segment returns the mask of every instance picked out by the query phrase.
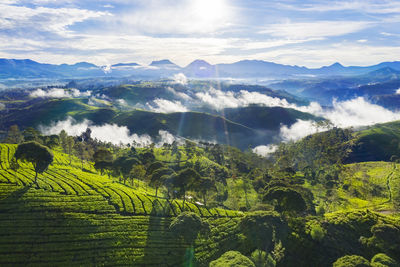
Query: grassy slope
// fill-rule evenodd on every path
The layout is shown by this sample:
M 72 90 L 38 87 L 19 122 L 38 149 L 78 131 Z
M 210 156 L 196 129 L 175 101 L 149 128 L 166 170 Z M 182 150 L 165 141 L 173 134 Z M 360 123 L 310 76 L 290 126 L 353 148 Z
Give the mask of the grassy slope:
M 333 191 L 333 195 L 330 195 L 328 191 L 320 184 L 315 185 L 305 184 L 313 193 L 318 203 L 323 206 L 327 212 L 346 211 L 366 208 L 380 212 L 392 214 L 391 213 L 395 212 L 391 198 L 391 185 L 394 184 L 395 179 L 400 179 L 400 164 L 396 164 L 388 162 L 364 162 L 345 165 L 339 177 L 337 191 Z
M 400 156 L 400 121 L 386 123 L 374 125 L 366 129 L 355 133 L 355 136 L 357 140 L 357 143 L 348 159 L 349 162 L 377 161 L 380 160 L 389 161 L 392 155 Z
M 112 265 L 125 264 L 145 266 L 154 265 L 179 266 L 182 262 L 186 247 L 169 232 L 168 227 L 173 217 L 180 213 L 181 201 L 155 198 L 153 190 L 141 186 L 133 188 L 114 182 L 106 177 L 79 170 L 80 163 L 75 159 L 70 167 L 67 156 L 55 151 L 55 162 L 43 175 L 39 175 L 38 188 L 31 185 L 34 174 L 29 165 L 25 164 L 15 173 L 9 169 L 9 159 L 14 153 L 16 146 L 1 144 L 0 196 L 0 219 L 2 227 L 0 229 L 0 265 L 23 265 L 28 263 L 52 266 L 57 265 Z M 209 220 L 213 230 L 208 240 L 197 240 L 196 255 L 203 266 L 226 250 L 235 249 L 236 227 L 241 213 L 217 209 L 209 209 L 189 203 L 185 207 Z
M 224 109 L 224 117 L 228 119 L 246 126 L 255 129 L 270 130 L 279 131 L 282 124 L 287 125 L 291 125 L 295 123 L 297 119 L 306 120 L 312 120 L 319 121 L 324 119 L 319 118 L 308 113 L 301 112 L 290 108 L 274 107 L 248 106 L 250 107 L 236 108 L 230 108 Z

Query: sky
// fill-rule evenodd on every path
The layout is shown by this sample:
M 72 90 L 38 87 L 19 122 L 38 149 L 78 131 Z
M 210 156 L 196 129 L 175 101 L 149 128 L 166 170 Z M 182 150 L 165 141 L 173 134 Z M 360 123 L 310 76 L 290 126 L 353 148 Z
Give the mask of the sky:
M 32 59 L 40 62 L 58 64 L 86 61 L 100 65 L 114 64 L 120 62 L 135 62 L 146 65 L 155 60 L 168 59 L 181 66 L 185 66 L 196 59 L 203 59 L 213 64 L 220 63 L 230 63 L 245 59 L 254 59 L 299 66 L 318 67 L 339 62 L 346 66 L 353 65 L 363 66 L 376 64 L 380 62 L 400 60 L 400 1 L 346 1 L 305 1 L 285 0 L 281 1 L 241 0 L 115 0 L 111 1 L 99 0 L 0 0 L 0 57 L 5 58 Z

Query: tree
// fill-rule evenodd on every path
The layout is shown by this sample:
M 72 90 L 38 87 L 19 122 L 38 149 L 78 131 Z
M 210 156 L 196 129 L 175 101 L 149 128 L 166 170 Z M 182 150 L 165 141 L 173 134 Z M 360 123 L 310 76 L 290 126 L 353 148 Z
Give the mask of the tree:
M 281 212 L 284 211 L 300 213 L 307 210 L 307 206 L 306 202 L 301 194 L 292 188 L 280 186 L 276 186 L 269 189 L 266 193 L 263 198 L 264 201 L 274 201 L 275 206 L 277 211 Z
M 72 158 L 73 150 L 75 142 L 73 137 L 72 136 L 68 136 L 67 139 L 67 151 L 69 155 L 69 163 L 71 166 Z
M 278 213 L 271 211 L 254 211 L 256 212 L 249 213 L 241 220 L 239 224 L 241 231 L 252 244 L 260 251 L 264 251 L 268 254 L 279 241 L 285 239 L 288 232 L 288 227 L 286 223 L 282 219 Z
M 210 178 L 206 177 L 202 177 L 196 181 L 194 181 L 193 186 L 194 189 L 202 195 L 204 205 L 206 205 L 207 195 L 212 191 L 216 191 L 215 181 Z
M 23 136 L 19 129 L 18 125 L 13 125 L 9 128 L 7 136 L 5 140 L 6 143 L 17 144 L 21 143 L 23 140 Z
M 237 251 L 229 251 L 224 253 L 221 257 L 211 262 L 209 266 L 212 267 L 233 267 L 237 266 L 246 267 L 255 267 L 255 264 L 248 258 Z
M 183 212 L 176 217 L 171 223 L 169 227 L 172 233 L 182 240 L 185 244 L 190 246 L 186 251 L 184 259 L 184 266 L 194 266 L 195 263 L 194 248 L 195 241 L 199 234 L 206 235 L 210 230 L 210 226 L 208 222 L 203 220 L 202 218 L 195 213 L 191 212 Z
M 159 169 L 155 170 L 151 176 L 150 181 L 150 185 L 156 188 L 156 196 L 157 198 L 158 188 L 163 185 L 165 180 L 171 176 L 175 174 L 175 173 L 172 169 L 164 167 L 164 168 Z
M 133 185 L 133 179 L 136 178 L 138 180 L 143 180 L 144 176 L 145 178 L 146 171 L 143 165 L 139 164 L 137 165 L 133 165 L 133 166 L 129 174 L 129 176 L 131 179 L 131 185 Z
M 153 153 L 150 151 L 146 151 L 146 152 L 139 154 L 139 158 L 142 163 L 147 166 L 148 166 L 153 162 L 155 161 L 155 157 Z
M 14 171 L 14 178 L 16 175 L 17 170 L 21 167 L 20 166 L 17 161 L 15 157 L 15 155 L 10 161 L 10 169 Z
M 333 263 L 333 267 L 370 267 L 369 261 L 364 258 L 364 257 L 357 255 L 347 255 L 338 259 Z
M 60 142 L 64 152 L 67 153 L 68 144 L 67 143 L 67 138 L 68 136 L 65 130 L 62 130 L 59 135 Z
M 210 227 L 209 223 L 203 220 L 200 216 L 195 213 L 191 212 L 183 212 L 177 216 L 170 224 L 169 229 L 177 236 L 181 238 L 187 244 L 193 246 L 194 242 L 199 234 L 206 234 L 210 231 Z
M 377 253 L 371 260 L 371 266 L 374 267 L 397 267 L 400 265 L 397 261 L 383 253 Z
M 115 172 L 119 174 L 118 175 L 122 176 L 124 183 L 125 184 L 128 177 L 132 169 L 132 166 L 141 163 L 135 158 L 134 158 L 126 156 L 120 156 L 122 157 L 118 157 L 113 163 L 113 167 Z
M 152 163 L 147 167 L 146 173 L 148 176 L 153 174 L 153 172 L 154 172 L 158 169 L 164 168 L 165 167 L 165 163 L 164 165 L 163 163 L 159 161 L 156 161 Z
M 53 162 L 53 153 L 46 147 L 34 141 L 23 143 L 18 146 L 15 155 L 16 160 L 20 160 L 32 163 L 35 173 L 34 183 L 37 184 L 37 177 L 38 173 L 42 173 L 47 170 L 49 165 Z
M 183 197 L 182 211 L 183 209 L 184 211 L 185 205 L 186 193 L 187 189 L 191 187 L 195 181 L 199 180 L 201 178 L 200 176 L 194 169 L 190 168 L 186 168 L 186 169 L 181 170 L 174 178 L 172 182 L 174 186 L 175 187 L 180 189 L 180 193 Z
M 52 148 L 56 147 L 60 145 L 59 138 L 59 136 L 57 135 L 51 135 L 47 137 L 45 141 L 45 145 L 50 148 Z
M 40 135 L 40 133 L 35 129 L 31 127 L 27 127 L 23 132 L 23 136 L 24 140 L 28 142 L 28 141 L 32 141 L 39 142 L 41 141 L 39 137 Z
M 105 174 L 104 173 L 104 170 L 110 170 L 112 167 L 113 159 L 112 155 L 110 151 L 104 148 L 100 148 L 95 152 L 93 156 L 95 164 L 94 165 L 94 166 L 96 169 L 101 171 L 101 175 Z
M 81 161 L 81 169 L 83 169 L 83 164 L 85 157 L 86 150 L 85 148 L 85 144 L 82 142 L 78 142 L 74 144 L 74 149 L 76 152 L 76 154 Z

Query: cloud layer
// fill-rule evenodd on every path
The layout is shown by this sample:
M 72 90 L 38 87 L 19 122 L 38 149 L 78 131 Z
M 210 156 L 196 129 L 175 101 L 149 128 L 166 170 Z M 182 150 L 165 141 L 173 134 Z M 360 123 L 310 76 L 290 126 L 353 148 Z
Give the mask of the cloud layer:
M 58 134 L 64 129 L 70 136 L 78 136 L 88 128 L 92 129 L 91 136 L 93 139 L 97 139 L 104 142 L 109 142 L 116 145 L 123 144 L 134 144 L 140 147 L 148 146 L 154 142 L 157 142 L 157 146 L 161 146 L 165 143 L 171 144 L 175 141 L 181 142 L 181 139 L 174 136 L 167 131 L 159 130 L 159 136 L 153 139 L 147 134 L 141 135 L 134 133 L 132 134 L 126 126 L 120 126 L 113 124 L 94 125 L 91 121 L 86 119 L 81 122 L 78 122 L 69 116 L 66 120 L 54 122 L 47 126 L 43 125 L 39 126 L 39 131 L 46 135 Z
M 66 89 L 58 88 L 53 88 L 46 90 L 44 90 L 39 88 L 35 90 L 31 92 L 30 92 L 29 96 L 35 98 L 39 97 L 42 98 L 71 98 L 76 97 L 74 98 L 81 97 L 88 97 L 91 95 L 91 91 L 88 91 L 82 92 L 76 89 L 64 90 Z

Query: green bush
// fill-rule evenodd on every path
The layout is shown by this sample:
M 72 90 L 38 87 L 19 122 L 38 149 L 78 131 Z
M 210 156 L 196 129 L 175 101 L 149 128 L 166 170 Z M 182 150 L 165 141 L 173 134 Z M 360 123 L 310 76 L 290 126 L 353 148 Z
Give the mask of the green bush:
M 254 263 L 248 258 L 237 251 L 229 251 L 224 253 L 221 257 L 216 260 L 212 261 L 209 266 L 212 267 L 235 267 L 239 266 L 244 267 L 256 267 Z
M 400 264 L 396 261 L 390 257 L 383 253 L 379 253 L 374 256 L 371 261 L 371 266 L 374 267 L 396 267 L 400 266 Z
M 370 267 L 369 261 L 364 258 L 364 257 L 356 255 L 347 255 L 338 259 L 333 263 L 333 267 Z
M 318 224 L 312 224 L 311 227 L 310 234 L 313 240 L 317 241 L 321 241 L 324 237 L 326 232 L 322 226 Z

